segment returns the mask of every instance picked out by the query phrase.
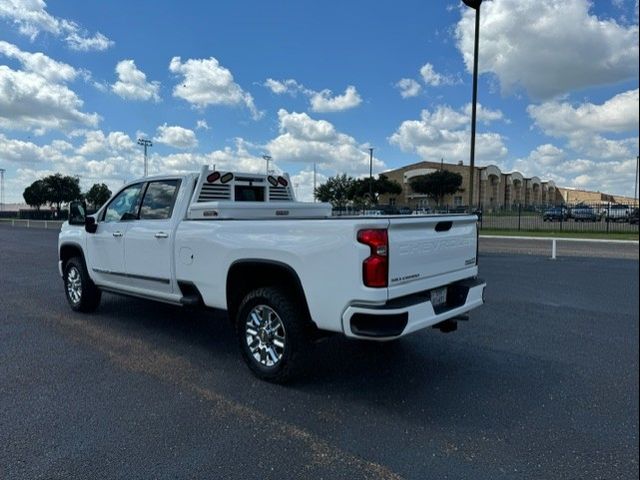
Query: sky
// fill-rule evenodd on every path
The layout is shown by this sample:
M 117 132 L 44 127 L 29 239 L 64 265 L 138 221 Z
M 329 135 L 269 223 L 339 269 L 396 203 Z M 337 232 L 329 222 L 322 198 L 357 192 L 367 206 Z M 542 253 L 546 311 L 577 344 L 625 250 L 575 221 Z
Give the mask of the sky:
M 103 181 L 113 190 L 143 174 L 143 152 L 136 139 L 150 138 L 149 174 L 198 171 L 203 163 L 221 170 L 265 172 L 264 154 L 272 157 L 271 168 L 289 173 L 299 198 L 311 201 L 314 163 L 319 183 L 336 174 L 369 175 L 369 148 L 374 148 L 373 171 L 377 174 L 422 160 L 469 163 L 474 21 L 475 12 L 458 1 L 293 1 L 173 2 L 0 0 L 0 167 L 5 169 L 5 203 L 21 202 L 24 188 L 38 178 L 56 172 L 79 176 L 83 190 Z M 638 0 L 485 0 L 481 5 L 476 165 L 497 165 L 504 173 L 515 170 L 564 186 L 633 196 L 639 142 L 638 53 Z

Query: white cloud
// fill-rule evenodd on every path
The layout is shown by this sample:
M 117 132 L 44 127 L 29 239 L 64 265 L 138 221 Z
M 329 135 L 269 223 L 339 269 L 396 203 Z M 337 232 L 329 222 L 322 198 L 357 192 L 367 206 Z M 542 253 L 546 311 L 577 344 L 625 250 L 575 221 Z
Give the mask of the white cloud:
M 86 34 L 81 34 L 76 30 L 74 30 L 65 37 L 66 42 L 71 49 L 81 51 L 103 51 L 114 45 L 114 42 L 106 37 L 102 33 L 98 32 L 92 36 L 86 36 Z
M 446 162 L 469 161 L 470 136 L 468 129 L 470 125 L 470 117 L 468 106 L 460 110 L 455 110 L 447 106 L 439 106 L 432 112 L 426 109 L 422 111 L 420 120 L 408 120 L 403 122 L 389 139 L 390 143 L 397 146 L 403 151 L 417 153 L 423 160 L 437 161 L 443 158 Z M 476 137 L 476 161 L 483 163 L 494 163 L 505 157 L 507 152 L 502 136 L 496 133 L 479 133 Z M 485 110 L 481 106 L 478 110 L 478 119 L 483 119 L 487 122 L 503 118 L 500 111 Z
M 599 105 L 588 102 L 575 107 L 568 102 L 558 102 L 554 101 L 528 107 L 527 111 L 537 125 L 547 134 L 557 137 L 571 136 L 577 132 L 585 133 L 604 132 L 622 133 L 627 132 L 637 132 L 639 127 L 639 90 L 635 89 L 618 94 L 605 102 Z
M 352 137 L 336 130 L 332 124 L 324 120 L 315 120 L 305 113 L 290 113 L 282 108 L 278 113 L 280 135 L 265 145 L 268 151 L 277 162 L 284 162 L 299 163 L 309 165 L 316 163 L 324 170 L 355 175 L 361 175 L 369 171 L 369 156 L 366 144 L 360 144 Z M 378 158 L 374 158 L 374 170 L 379 171 L 385 168 L 385 164 Z
M 91 35 L 75 22 L 50 15 L 46 10 L 47 6 L 45 0 L 0 0 L 0 17 L 9 21 L 16 25 L 20 33 L 27 36 L 33 41 L 42 31 L 57 37 L 62 37 L 71 49 L 82 51 L 96 50 L 101 51 L 110 47 L 115 43 L 99 32 Z
M 241 88 L 234 80 L 233 76 L 229 70 L 219 64 L 218 60 L 212 57 L 205 59 L 189 59 L 183 63 L 180 57 L 173 57 L 169 66 L 169 70 L 176 75 L 182 75 L 181 82 L 174 87 L 173 96 L 183 99 L 198 108 L 204 108 L 210 105 L 225 105 L 234 106 L 243 105 L 249 109 L 253 118 L 257 120 L 262 117 L 263 113 L 257 110 L 252 95 Z
M 337 112 L 357 107 L 362 101 L 360 96 L 354 86 L 348 86 L 343 94 L 341 95 L 332 96 L 331 90 L 327 89 L 315 93 L 310 97 L 311 110 L 315 112 Z
M 74 126 L 80 125 L 93 126 L 97 125 L 99 117 L 96 113 L 88 114 L 81 111 L 84 102 L 74 92 L 64 85 L 50 82 L 43 77 L 35 73 L 13 70 L 4 65 L 0 65 L 0 127 L 8 129 L 20 129 L 33 130 L 39 133 L 52 129 L 69 130 Z
M 531 105 L 526 109 L 536 125 L 546 134 L 553 137 L 567 139 L 568 146 L 575 151 L 590 157 L 605 160 L 630 158 L 638 148 L 638 139 L 637 134 L 639 126 L 639 93 L 636 89 L 618 94 L 601 104 L 584 103 L 575 107 L 569 103 L 552 101 L 538 105 Z M 618 136 L 625 133 L 630 133 L 634 136 L 627 138 L 606 138 L 605 134 L 614 134 Z
M 152 171 L 172 173 L 181 173 L 199 171 L 202 165 L 214 165 L 217 170 L 227 170 L 252 173 L 264 172 L 265 166 L 265 161 L 260 157 L 252 154 L 247 150 L 246 142 L 242 139 L 236 138 L 234 147 L 226 147 L 221 150 L 216 150 L 206 153 L 201 153 L 189 152 L 172 154 L 164 156 L 154 154 L 152 158 Z
M 534 149 L 527 157 L 516 159 L 512 165 L 500 165 L 507 170 L 514 169 L 521 172 L 526 176 L 537 176 L 544 179 L 551 179 L 559 186 L 585 189 L 607 193 L 633 195 L 635 168 L 635 157 L 631 155 L 615 159 L 585 158 L 550 144 L 543 144 Z
M 49 81 L 59 83 L 71 81 L 75 79 L 79 72 L 71 66 L 62 62 L 59 62 L 39 52 L 33 53 L 23 51 L 14 45 L 4 41 L 0 41 L 0 53 L 10 58 L 14 58 L 20 62 L 25 70 L 39 75 Z
M 427 63 L 421 67 L 420 72 L 422 78 L 425 84 L 430 86 L 434 86 L 449 85 L 455 83 L 451 77 L 437 73 L 431 63 Z
M 196 121 L 196 129 L 198 129 L 209 130 L 210 128 L 208 124 L 205 119 L 201 119 Z
M 297 201 L 313 202 L 314 198 L 313 188 L 314 184 L 314 174 L 313 170 L 307 170 L 303 170 L 291 176 L 291 182 L 294 188 Z M 327 176 L 317 171 L 316 176 L 316 186 L 319 186 L 328 180 Z
M 179 126 L 169 126 L 165 123 L 157 128 L 157 132 L 154 141 L 177 148 L 183 149 L 196 147 L 198 143 L 194 130 L 187 129 Z
M 3 160 L 18 164 L 34 164 L 53 160 L 62 156 L 64 152 L 73 147 L 67 142 L 59 140 L 54 140 L 51 144 L 42 146 L 37 145 L 31 142 L 8 138 L 4 134 L 0 133 L 0 150 Z
M 414 97 L 419 95 L 422 89 L 421 85 L 413 79 L 407 78 L 403 78 L 397 82 L 395 86 L 400 92 L 401 98 L 409 98 Z
M 311 111 L 325 113 L 342 111 L 357 107 L 362 101 L 362 100 L 355 86 L 348 86 L 343 94 L 333 96 L 332 90 L 326 89 L 319 91 L 307 88 L 302 84 L 293 79 L 288 79 L 280 81 L 269 78 L 262 84 L 273 93 L 278 95 L 287 94 L 295 97 L 298 93 L 302 93 L 309 98 Z
M 503 93 L 508 94 L 519 88 L 524 88 L 532 98 L 547 99 L 574 90 L 591 86 L 610 84 L 638 77 L 638 25 L 622 25 L 611 19 L 599 18 L 589 12 L 592 3 L 585 0 L 495 0 L 483 2 L 480 26 L 479 72 L 495 74 L 499 80 Z M 468 70 L 472 71 L 474 35 L 474 10 L 467 8 L 462 8 L 462 17 L 456 28 L 457 46 L 462 53 Z
M 145 101 L 148 100 L 160 101 L 159 90 L 161 84 L 157 81 L 147 82 L 146 75 L 136 67 L 134 60 L 121 60 L 116 66 L 115 70 L 118 76 L 118 81 L 111 86 L 113 92 L 124 99 L 139 100 Z
M 499 110 L 494 110 L 488 109 L 484 107 L 479 103 L 476 104 L 476 120 L 487 124 L 494 121 L 503 120 L 507 123 L 510 123 L 509 120 L 505 119 L 502 112 Z M 472 112 L 472 107 L 471 103 L 467 103 L 465 107 L 464 112 L 468 117 L 470 122 Z
M 84 132 L 85 142 L 74 151 L 78 154 L 86 156 L 101 154 L 108 152 L 112 154 L 117 153 L 129 153 L 134 151 L 135 145 L 130 137 L 122 131 L 109 132 L 107 136 L 100 130 Z
M 264 82 L 263 86 L 271 90 L 275 94 L 279 95 L 287 93 L 288 94 L 294 96 L 300 91 L 305 91 L 304 85 L 299 84 L 295 79 L 288 79 L 280 81 L 269 78 Z

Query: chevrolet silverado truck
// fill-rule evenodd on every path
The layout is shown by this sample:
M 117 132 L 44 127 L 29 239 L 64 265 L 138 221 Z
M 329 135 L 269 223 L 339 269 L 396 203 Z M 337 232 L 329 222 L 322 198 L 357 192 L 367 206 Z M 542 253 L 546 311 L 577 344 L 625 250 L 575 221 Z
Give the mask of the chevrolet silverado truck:
M 466 214 L 332 217 L 330 204 L 297 202 L 288 176 L 213 171 L 204 166 L 200 173 L 147 177 L 125 185 L 93 215 L 86 215 L 84 203 L 71 202 L 69 221 L 62 226 L 59 238 L 59 270 L 69 305 L 74 311 L 93 312 L 100 304 L 102 291 L 121 294 L 187 307 L 205 307 L 226 310 L 234 326 L 242 356 L 256 377 L 282 383 L 301 371 L 308 343 L 330 332 L 360 339 L 387 341 L 433 326 L 445 332 L 457 329 L 457 320 L 468 320 L 468 312 L 484 303 L 485 283 L 478 278 L 477 217 Z

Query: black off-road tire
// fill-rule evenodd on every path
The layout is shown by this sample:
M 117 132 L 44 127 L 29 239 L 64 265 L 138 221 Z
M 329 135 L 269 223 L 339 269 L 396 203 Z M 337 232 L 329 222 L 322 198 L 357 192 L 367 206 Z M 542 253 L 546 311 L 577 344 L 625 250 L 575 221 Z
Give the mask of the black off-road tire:
M 296 378 L 303 372 L 311 345 L 309 331 L 310 320 L 301 300 L 294 295 L 276 287 L 262 287 L 248 293 L 241 303 L 235 321 L 236 333 L 243 358 L 254 375 L 263 380 L 275 383 L 286 383 Z M 266 366 L 253 356 L 249 342 L 248 323 L 252 311 L 255 312 L 264 305 L 275 312 L 284 330 L 284 347 L 278 362 L 271 366 Z
M 89 276 L 84 260 L 80 257 L 74 257 L 65 262 L 63 273 L 63 278 L 66 298 L 72 310 L 85 313 L 94 312 L 98 307 L 101 300 L 101 291 L 93 282 Z

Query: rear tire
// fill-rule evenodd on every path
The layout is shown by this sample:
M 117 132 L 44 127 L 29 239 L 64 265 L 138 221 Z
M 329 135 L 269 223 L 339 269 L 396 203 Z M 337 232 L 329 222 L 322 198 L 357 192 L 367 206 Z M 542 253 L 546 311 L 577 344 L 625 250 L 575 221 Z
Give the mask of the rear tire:
M 264 287 L 251 291 L 241 303 L 236 318 L 236 333 L 243 358 L 254 375 L 263 380 L 276 383 L 285 383 L 299 375 L 303 370 L 304 358 L 310 344 L 308 331 L 309 319 L 305 309 L 299 299 L 285 291 L 275 287 Z
M 89 276 L 84 261 L 81 257 L 73 257 L 67 261 L 64 267 L 64 276 L 63 276 L 66 298 L 72 310 L 86 313 L 95 311 L 99 305 L 101 300 L 101 292 L 93 282 Z

